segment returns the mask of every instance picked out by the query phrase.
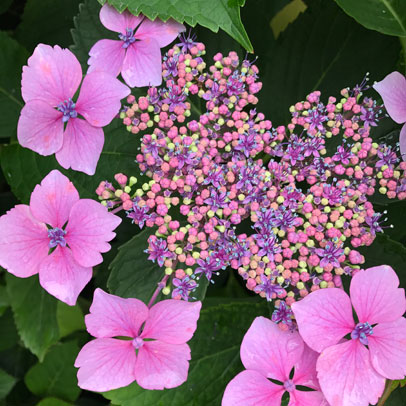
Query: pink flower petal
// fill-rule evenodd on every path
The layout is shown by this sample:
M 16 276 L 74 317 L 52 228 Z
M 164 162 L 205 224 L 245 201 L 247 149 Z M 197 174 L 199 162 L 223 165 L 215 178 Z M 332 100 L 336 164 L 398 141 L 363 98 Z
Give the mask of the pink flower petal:
M 62 113 L 58 111 L 42 100 L 32 100 L 25 105 L 21 111 L 17 128 L 17 137 L 21 146 L 28 148 L 40 154 L 45 156 L 53 154 L 62 147 L 63 139 L 63 128 Z
M 323 393 L 328 402 L 333 406 L 366 406 L 376 403 L 383 392 L 385 385 L 385 379 L 374 370 L 370 362 L 368 350 L 357 340 L 351 340 L 330 347 L 324 350 L 317 361 L 317 368 L 320 385 Z
M 318 391 L 305 391 L 295 390 L 290 394 L 290 398 L 288 406 L 328 406 L 328 404 L 322 393 Z
M 312 350 L 305 344 L 302 356 L 295 366 L 295 370 L 293 380 L 295 385 L 299 385 L 308 387 L 314 389 L 319 390 L 320 388 L 317 377 L 316 366 L 317 360 L 320 354 Z
M 374 368 L 378 373 L 388 379 L 395 380 L 403 379 L 406 374 L 406 319 L 402 317 L 397 320 L 389 323 L 381 323 L 373 328 L 373 334 L 368 337 L 368 346 L 369 348 L 371 361 Z
M 158 86 L 162 83 L 162 65 L 161 52 L 158 44 L 154 39 L 149 38 L 139 41 L 128 47 L 121 74 L 126 83 L 131 87 Z
M 113 231 L 121 222 L 121 218 L 113 214 L 108 212 L 107 208 L 95 201 L 90 199 L 80 199 L 72 208 L 67 226 L 65 239 L 72 250 L 73 255 L 76 261 L 83 266 L 91 267 L 101 263 L 103 260 L 101 253 L 109 251 L 111 247 L 108 241 L 112 240 L 116 235 Z
M 379 93 L 382 98 L 387 111 L 389 115 L 395 122 L 400 123 L 406 122 L 406 80 L 404 76 L 398 72 L 395 71 L 387 75 L 382 81 L 378 82 L 373 85 L 374 89 Z
M 180 33 L 185 31 L 185 27 L 181 24 L 172 19 L 171 19 L 166 22 L 157 19 L 153 21 L 145 18 L 135 33 L 135 37 L 138 39 L 144 40 L 148 38 L 152 38 L 156 40 L 160 48 L 164 47 L 168 45 L 177 38 Z
M 69 214 L 73 206 L 79 199 L 79 194 L 71 181 L 67 177 L 57 170 L 53 170 L 43 179 L 40 185 L 37 185 L 31 195 L 30 204 L 30 208 L 32 213 L 35 218 L 54 227 L 62 228 L 68 219 L 69 218 Z
M 6 214 L 0 217 L 0 265 L 11 273 L 19 277 L 29 277 L 39 272 L 39 267 L 42 261 L 47 257 L 49 249 L 49 242 L 48 233 L 46 225 L 36 220 L 32 215 L 28 205 L 17 205 Z
M 69 120 L 64 135 L 63 147 L 56 153 L 56 158 L 58 162 L 63 168 L 67 169 L 71 168 L 75 170 L 83 172 L 89 175 L 93 175 L 95 173 L 98 161 L 104 145 L 104 136 L 103 129 L 92 126 L 84 120 L 76 118 Z
M 200 314 L 201 302 L 189 302 L 170 299 L 161 301 L 156 304 L 150 309 L 148 318 L 145 324 L 141 337 L 156 339 L 172 344 L 183 344 L 191 339 L 196 329 L 198 319 Z
M 103 71 L 115 77 L 117 77 L 121 70 L 126 51 L 122 46 L 124 42 L 106 39 L 97 41 L 90 50 L 89 53 L 90 58 L 88 60 L 89 67 L 88 74 L 94 71 Z
M 190 347 L 186 344 L 170 344 L 157 340 L 159 341 L 145 341 L 139 350 L 135 373 L 138 384 L 145 389 L 157 389 L 161 390 L 165 388 L 173 388 L 179 386 L 187 380 L 190 356 Z
M 81 266 L 75 261 L 69 248 L 65 247 L 64 248 L 57 246 L 54 252 L 45 259 L 40 265 L 39 278 L 40 284 L 46 291 L 60 300 L 72 306 L 76 304 L 77 298 L 92 277 L 92 268 L 86 268 Z
M 130 94 L 130 89 L 110 74 L 103 72 L 93 72 L 86 75 L 83 81 L 78 99 L 76 105 L 76 111 L 84 117 L 92 126 L 101 127 L 108 125 L 120 110 L 121 106 L 121 100 Z
M 78 386 L 83 389 L 100 392 L 103 392 L 127 386 L 135 380 L 136 353 L 131 341 L 108 338 L 98 338 L 89 342 L 81 349 L 75 362 L 75 367 L 80 367 L 77 374 L 78 380 Z
M 406 124 L 402 126 L 402 127 L 399 138 L 399 147 L 401 156 L 404 161 L 406 161 Z
M 114 295 L 111 295 L 98 288 L 94 292 L 93 301 L 90 310 L 90 314 L 85 316 L 85 320 L 88 332 L 95 337 L 101 338 L 104 337 L 116 337 L 120 336 L 137 338 L 140 327 L 144 323 L 148 316 L 148 307 L 141 301 L 134 298 L 125 299 Z
M 372 325 L 376 323 L 384 323 L 394 321 L 403 315 L 406 309 L 406 301 L 404 289 L 399 289 L 399 280 L 395 272 L 390 266 L 382 265 L 357 272 L 353 277 L 351 282 L 350 289 L 351 300 L 355 310 L 361 323 L 368 322 Z
M 138 26 L 144 17 L 141 15 L 136 17 L 130 13 L 126 10 L 120 14 L 114 7 L 110 6 L 106 3 L 101 9 L 99 14 L 101 23 L 109 30 L 125 34 L 127 28 L 133 30 Z
M 322 351 L 326 348 L 339 342 L 344 336 L 352 331 L 355 326 L 352 315 L 352 309 L 350 300 L 346 293 L 339 289 L 335 288 L 323 289 L 313 292 L 302 300 L 296 302 L 291 306 L 298 324 L 299 332 L 303 339 L 309 347 L 318 352 Z
M 33 55 L 28 60 L 28 66 L 23 66 L 22 85 L 22 96 L 25 102 L 35 99 L 44 100 L 50 107 L 55 107 L 60 103 L 67 99 L 73 97 L 82 79 L 82 70 L 79 62 L 73 53 L 67 49 L 62 49 L 58 46 L 52 47 L 48 45 L 40 44 L 35 48 Z
M 253 322 L 245 335 L 241 345 L 240 353 L 242 362 L 246 369 L 259 371 L 264 377 L 275 379 L 284 382 L 289 379 L 289 375 L 292 368 L 299 360 L 302 354 L 304 345 L 303 341 L 297 332 L 282 331 L 275 323 L 268 319 L 263 317 L 257 317 Z
M 280 406 L 282 396 L 285 391 L 284 387 L 281 385 L 276 385 L 267 379 L 257 371 L 245 370 L 240 373 L 227 384 L 223 397 L 221 406 L 271 406 Z

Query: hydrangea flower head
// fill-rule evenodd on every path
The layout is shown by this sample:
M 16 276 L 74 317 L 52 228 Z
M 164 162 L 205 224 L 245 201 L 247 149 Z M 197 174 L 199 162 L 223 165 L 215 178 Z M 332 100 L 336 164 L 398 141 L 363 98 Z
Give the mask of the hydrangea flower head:
M 93 302 L 90 308 L 90 314 L 85 317 L 88 332 L 96 338 L 85 345 L 80 352 L 75 362 L 75 366 L 79 368 L 78 373 L 78 383 L 81 388 L 94 391 L 102 392 L 126 386 L 135 381 L 142 387 L 146 389 L 160 389 L 177 387 L 186 381 L 187 377 L 190 357 L 190 347 L 185 343 L 192 338 L 201 309 L 201 302 L 188 302 L 170 299 L 159 302 L 149 309 L 144 303 L 137 299 L 131 298 L 126 299 L 105 293 L 102 289 L 96 289 Z M 130 339 L 125 340 L 112 337 L 125 337 Z
M 396 123 L 401 124 L 406 123 L 406 77 L 400 73 L 396 71 L 387 75 L 382 81 L 378 82 L 373 85 L 374 89 L 379 93 L 383 100 L 386 109 L 389 115 Z M 400 151 L 404 161 L 406 161 L 406 124 L 404 124 L 400 133 L 399 143 Z
M 376 403 L 383 392 L 386 378 L 391 380 L 402 379 L 406 373 L 406 319 L 402 316 L 406 308 L 405 290 L 398 288 L 399 280 L 395 272 L 388 266 L 384 265 L 360 271 L 353 276 L 350 287 L 351 300 L 342 289 L 333 288 L 315 291 L 302 300 L 293 304 L 292 308 L 298 324 L 299 332 L 308 346 L 320 353 L 317 363 L 317 371 L 321 388 L 328 402 L 334 406 L 365 406 Z M 358 322 L 354 322 L 352 308 L 353 307 L 358 317 Z M 342 340 L 349 333 L 350 339 Z
M 18 205 L 0 218 L 0 265 L 16 276 L 25 278 L 39 273 L 39 280 L 42 287 L 60 300 L 70 305 L 74 305 L 79 294 L 92 277 L 92 267 L 101 263 L 103 259 L 101 253 L 106 252 L 111 248 L 108 242 L 116 236 L 113 231 L 122 220 L 117 216 L 108 212 L 104 206 L 94 200 L 80 199 L 77 190 L 69 179 L 57 170 L 53 170 L 35 188 L 31 196 L 30 205 Z
M 151 21 L 141 15 L 135 16 L 126 11 L 120 13 L 106 3 L 100 10 L 100 20 L 107 29 L 118 33 L 119 40 L 104 39 L 97 42 L 91 49 L 89 53 L 90 57 L 88 61 L 89 66 L 89 72 L 98 71 L 105 71 L 115 76 L 120 73 L 127 84 L 131 87 L 156 86 L 162 83 L 162 61 L 160 48 L 167 46 L 177 37 L 179 33 L 185 31 L 185 27 L 173 20 L 163 22 L 159 20 Z
M 104 144 L 104 134 L 102 128 L 111 122 L 121 107 L 120 100 L 130 93 L 130 89 L 108 73 L 96 72 L 86 75 L 82 83 L 82 70 L 79 62 L 71 51 L 59 47 L 40 44 L 35 48 L 33 55 L 28 59 L 28 66 L 23 66 L 22 85 L 22 97 L 26 103 L 21 112 L 18 124 L 17 135 L 20 144 L 42 155 L 51 155 L 55 153 L 56 158 L 60 165 L 66 169 L 70 168 L 93 175 Z M 81 83 L 81 88 L 77 101 L 72 100 Z
M 251 406 L 280 406 L 283 394 L 288 391 L 290 398 L 288 406 L 326 406 L 327 404 L 319 388 L 315 367 L 318 354 L 306 346 L 297 332 L 283 331 L 272 321 L 263 317 L 257 317 L 254 321 L 244 337 L 240 353 L 242 362 L 246 370 L 238 374 L 227 386 L 222 401 L 222 406 L 234 406 L 238 405 Z M 305 386 L 314 390 L 308 391 L 301 391 L 295 386 Z M 277 380 L 283 384 L 279 385 L 268 379 Z M 294 368 L 294 376 L 290 377 L 291 369 Z

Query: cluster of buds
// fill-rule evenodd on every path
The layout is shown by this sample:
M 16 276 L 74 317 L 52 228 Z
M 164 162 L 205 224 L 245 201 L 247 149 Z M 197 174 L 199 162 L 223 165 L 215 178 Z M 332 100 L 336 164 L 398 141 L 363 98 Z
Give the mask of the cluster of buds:
M 369 199 L 377 190 L 391 198 L 405 199 L 406 195 L 405 165 L 392 147 L 373 142 L 370 132 L 384 115 L 383 108 L 365 95 L 365 82 L 351 90 L 342 89 L 340 101 L 331 96 L 326 104 L 321 103 L 319 91 L 309 94 L 305 100 L 291 107 L 292 120 L 288 125 L 276 127 L 253 107 L 258 101 L 256 95 L 261 88 L 256 65 L 248 60 L 240 60 L 235 52 L 214 55 L 214 64 L 207 69 L 204 60 L 205 46 L 189 37 L 169 50 L 163 61 L 163 76 L 166 84 L 162 89 L 150 88 L 146 97 L 130 96 L 121 116 L 128 131 L 140 135 L 141 145 L 137 160 L 141 172 L 151 179 L 134 190 L 136 179 L 117 174 L 118 189 L 103 181 L 97 191 L 102 203 L 115 210 L 124 209 L 131 220 L 140 227 L 156 227 L 156 233 L 149 238 L 147 252 L 150 259 L 165 269 L 167 285 L 162 292 L 187 300 L 203 276 L 211 281 L 214 275 L 227 268 L 235 269 L 246 282 L 247 288 L 277 303 L 275 321 L 291 324 L 291 312 L 287 306 L 316 289 L 342 286 L 342 275 L 351 275 L 362 267 L 364 259 L 357 248 L 372 244 L 377 232 L 383 232 L 381 214 L 375 212 Z M 192 106 L 204 102 L 206 110 L 198 114 Z

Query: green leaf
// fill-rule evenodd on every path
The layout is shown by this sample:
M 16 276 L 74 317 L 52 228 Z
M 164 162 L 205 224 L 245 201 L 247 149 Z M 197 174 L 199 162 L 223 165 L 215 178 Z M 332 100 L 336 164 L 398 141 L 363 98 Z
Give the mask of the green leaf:
M 16 382 L 16 378 L 6 373 L 4 370 L 0 369 L 0 399 L 4 399 L 11 390 L 15 384 Z
M 10 303 L 7 292 L 6 288 L 4 285 L 0 285 L 0 315 L 2 315 L 5 311 L 7 307 L 8 307 Z
M 105 393 L 104 396 L 111 400 L 114 405 L 129 406 L 185 406 L 220 405 L 224 390 L 229 381 L 239 372 L 243 369 L 239 354 L 242 338 L 256 316 L 267 315 L 267 307 L 265 303 L 255 304 L 230 303 L 226 305 L 213 306 L 202 310 L 195 335 L 189 343 L 191 348 L 191 359 L 187 382 L 177 388 L 160 391 L 150 391 L 142 389 L 135 383 L 123 388 Z
M 6 274 L 7 288 L 10 299 L 16 325 L 20 336 L 26 347 L 42 361 L 48 348 L 53 344 L 58 341 L 59 335 L 59 331 L 56 316 L 57 300 L 46 292 L 40 285 L 37 276 L 33 276 L 29 278 L 18 278 L 10 274 Z
M 113 6 L 120 12 L 127 8 L 132 14 L 137 15 L 141 13 L 153 21 L 157 17 L 165 21 L 172 18 L 181 23 L 186 23 L 193 27 L 197 24 L 201 25 L 217 33 L 220 27 L 223 30 L 243 46 L 249 52 L 253 52 L 253 48 L 247 34 L 241 21 L 240 12 L 240 8 L 245 2 L 241 0 L 187 0 L 179 1 L 157 0 L 108 0 L 108 3 Z M 105 0 L 98 0 L 101 4 L 105 4 Z
M 73 406 L 72 404 L 53 397 L 48 397 L 43 399 L 35 406 Z
M 14 194 L 24 203 L 28 203 L 33 190 L 51 170 L 58 169 L 70 179 L 78 190 L 81 198 L 97 198 L 95 191 L 100 181 L 107 179 L 112 180 L 114 174 L 120 172 L 137 176 L 139 171 L 135 161 L 139 141 L 135 136 L 128 134 L 120 119 L 114 119 L 110 125 L 104 128 L 105 144 L 94 176 L 89 176 L 80 172 L 69 170 L 65 170 L 59 166 L 54 156 L 44 157 L 28 149 L 22 147 L 18 144 L 10 144 L 1 150 L 0 159 L 3 172 Z
M 68 305 L 63 302 L 59 301 L 57 303 L 57 320 L 61 338 L 66 336 L 70 334 L 75 331 L 85 329 L 83 313 L 79 305 L 71 306 Z
M 402 0 L 335 0 L 340 7 L 349 15 L 361 24 L 370 29 L 378 31 L 385 34 L 406 37 L 406 2 Z
M 405 405 L 406 393 L 406 388 L 404 387 L 401 388 L 399 387 L 392 392 L 389 397 L 384 404 L 386 406 L 403 406 Z
M 287 123 L 291 116 L 288 110 L 290 106 L 301 100 L 312 90 L 321 90 L 323 102 L 331 95 L 338 96 L 341 89 L 361 82 L 365 74 L 369 71 L 372 82 L 378 80 L 394 69 L 399 57 L 400 45 L 398 40 L 366 29 L 349 17 L 332 1 L 306 0 L 308 7 L 275 41 L 269 22 L 271 15 L 267 0 L 259 0 L 255 2 L 247 2 L 244 11 L 244 21 L 259 57 L 257 63 L 263 88 L 259 94 L 259 102 L 257 110 L 265 113 L 275 126 Z M 258 9 L 265 10 L 258 15 Z
M 365 268 L 382 265 L 389 265 L 395 270 L 400 280 L 401 287 L 406 287 L 406 271 L 405 267 L 406 259 L 406 248 L 401 244 L 392 240 L 387 236 L 383 234 L 378 234 L 372 245 L 368 247 L 362 247 L 358 250 L 365 256 L 366 263 L 362 266 Z
M 0 47 L 1 51 L 0 66 L 0 108 L 1 112 L 0 117 L 0 138 L 11 137 L 16 133 L 17 123 L 20 111 L 23 106 L 21 95 L 20 86 L 22 67 L 26 62 L 28 57 L 28 53 L 20 44 L 10 37 L 4 32 L 0 31 Z
M 123 297 L 134 297 L 147 303 L 151 297 L 156 288 L 158 283 L 164 276 L 163 269 L 161 269 L 154 263 L 147 259 L 149 255 L 143 251 L 148 248 L 147 238 L 156 230 L 145 229 L 119 248 L 118 253 L 110 265 L 111 272 L 107 284 L 109 291 L 114 294 Z M 134 233 L 139 226 L 134 226 Z
M 0 351 L 6 350 L 14 346 L 18 342 L 19 338 L 14 321 L 12 312 L 10 307 L 5 312 L 0 318 Z
M 13 2 L 13 0 L 3 0 L 0 4 L 0 14 L 2 14 L 6 12 L 9 8 Z
M 76 342 L 66 342 L 68 343 L 58 344 L 51 348 L 45 357 L 43 362 L 36 364 L 29 370 L 25 376 L 25 383 L 31 392 L 41 397 L 47 396 L 51 396 L 63 399 L 69 401 L 75 401 L 78 397 L 81 391 L 77 385 L 76 370 L 73 365 L 79 351 L 78 346 Z
M 16 39 L 30 51 L 34 50 L 38 43 L 43 43 L 51 45 L 57 45 L 67 48 L 71 43 L 70 29 L 73 28 L 73 17 L 77 14 L 80 0 L 65 0 L 61 1 L 49 0 L 28 0 L 24 8 L 21 22 L 17 28 L 15 35 Z

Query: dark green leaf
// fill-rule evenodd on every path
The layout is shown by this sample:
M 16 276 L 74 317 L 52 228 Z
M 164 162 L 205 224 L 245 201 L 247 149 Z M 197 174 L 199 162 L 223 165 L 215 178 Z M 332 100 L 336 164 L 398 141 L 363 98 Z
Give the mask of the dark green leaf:
M 0 64 L 0 108 L 1 112 L 0 117 L 0 138 L 11 137 L 15 134 L 16 130 L 19 113 L 23 105 L 21 97 L 20 86 L 22 67 L 27 62 L 28 53 L 24 48 L 13 39 L 8 36 L 5 32 L 0 31 L 0 47 L 1 51 Z
M 2 315 L 5 311 L 7 307 L 8 307 L 10 303 L 6 288 L 4 285 L 0 285 L 0 315 Z
M 81 391 L 77 385 L 76 370 L 73 365 L 79 350 L 78 345 L 74 342 L 66 342 L 68 343 L 58 344 L 51 348 L 45 357 L 44 361 L 33 366 L 27 373 L 25 377 L 25 382 L 30 391 L 40 397 L 51 396 L 63 399 L 69 401 L 75 401 L 78 397 Z
M 3 351 L 12 347 L 18 342 L 19 338 L 14 321 L 12 312 L 10 307 L 5 312 L 0 318 L 0 351 Z
M 137 154 L 137 146 L 136 137 L 127 132 L 119 119 L 115 119 L 110 125 L 104 128 L 105 138 L 105 144 L 94 176 L 89 176 L 80 172 L 69 170 L 63 170 L 58 164 L 54 156 L 44 157 L 28 149 L 22 147 L 18 144 L 11 144 L 2 149 L 0 157 L 2 167 L 4 174 L 14 193 L 22 202 L 28 202 L 31 194 L 36 184 L 40 183 L 45 176 L 53 169 L 57 169 L 68 176 L 80 193 L 81 198 L 96 198 L 95 190 L 101 181 L 107 179 L 112 180 L 114 174 L 120 172 L 130 175 L 138 175 L 138 169 L 135 163 L 135 159 Z
M 73 18 L 78 12 L 80 0 L 61 0 L 57 1 L 53 0 L 28 0 L 25 6 L 21 22 L 16 31 L 15 38 L 30 51 L 34 50 L 38 43 L 43 43 L 51 45 L 57 44 L 62 47 L 68 47 L 71 43 L 70 29 L 73 28 Z
M 0 399 L 4 399 L 11 390 L 15 384 L 16 383 L 16 379 L 12 376 L 6 373 L 4 370 L 0 369 Z
M 406 387 L 400 388 L 402 387 L 399 387 L 393 391 L 390 395 L 388 399 L 384 404 L 386 406 L 405 406 L 406 392 Z
M 53 397 L 48 397 L 43 399 L 35 406 L 72 406 L 72 404 Z
M 382 265 L 389 265 L 395 270 L 400 280 L 401 287 L 406 287 L 406 271 L 405 267 L 406 259 L 406 248 L 401 244 L 392 240 L 387 236 L 382 234 L 378 234 L 372 245 L 368 247 L 364 247 L 360 248 L 360 252 L 365 256 L 366 262 L 363 266 L 365 268 Z
M 239 372 L 243 369 L 240 359 L 239 352 L 242 338 L 256 316 L 267 315 L 266 303 L 254 304 L 231 303 L 226 305 L 213 306 L 202 310 L 195 335 L 190 343 L 192 357 L 187 382 L 175 389 L 159 391 L 148 391 L 141 388 L 135 383 L 123 388 L 103 394 L 115 405 L 128 406 L 183 406 L 220 405 L 222 396 L 227 383 Z
M 70 306 L 64 303 L 65 302 L 58 301 L 57 306 L 57 320 L 59 328 L 61 338 L 66 336 L 70 334 L 75 331 L 85 329 L 84 319 L 82 310 L 78 304 L 74 306 Z
M 117 255 L 110 265 L 111 273 L 107 283 L 109 291 L 114 294 L 123 297 L 134 297 L 147 303 L 150 298 L 157 287 L 158 282 L 163 278 L 164 272 L 158 266 L 148 259 L 148 254 L 144 252 L 148 246 L 147 239 L 154 230 L 146 229 L 135 236 L 125 244 L 119 247 Z M 135 232 L 138 226 L 134 226 Z
M 340 7 L 349 15 L 366 27 L 389 35 L 400 36 L 406 37 L 406 2 L 402 0 L 335 0 Z
M 108 3 L 121 12 L 127 7 L 132 14 L 137 15 L 141 13 L 153 20 L 157 17 L 165 21 L 172 17 L 179 22 L 188 24 L 193 27 L 198 24 L 218 33 L 219 27 L 241 44 L 248 52 L 253 52 L 253 48 L 246 32 L 240 18 L 240 7 L 245 2 L 241 0 L 192 0 L 172 1 L 162 0 L 108 0 Z M 101 4 L 105 4 L 105 0 L 98 0 Z
M 58 341 L 59 335 L 59 331 L 56 316 L 57 300 L 46 292 L 40 285 L 37 276 L 33 276 L 29 278 L 18 278 L 8 273 L 6 277 L 7 283 L 7 288 L 10 299 L 16 325 L 20 336 L 25 346 L 41 360 L 43 359 L 48 348 L 53 344 Z
M 6 12 L 12 4 L 13 0 L 3 0 L 0 4 L 0 14 L 2 14 Z

